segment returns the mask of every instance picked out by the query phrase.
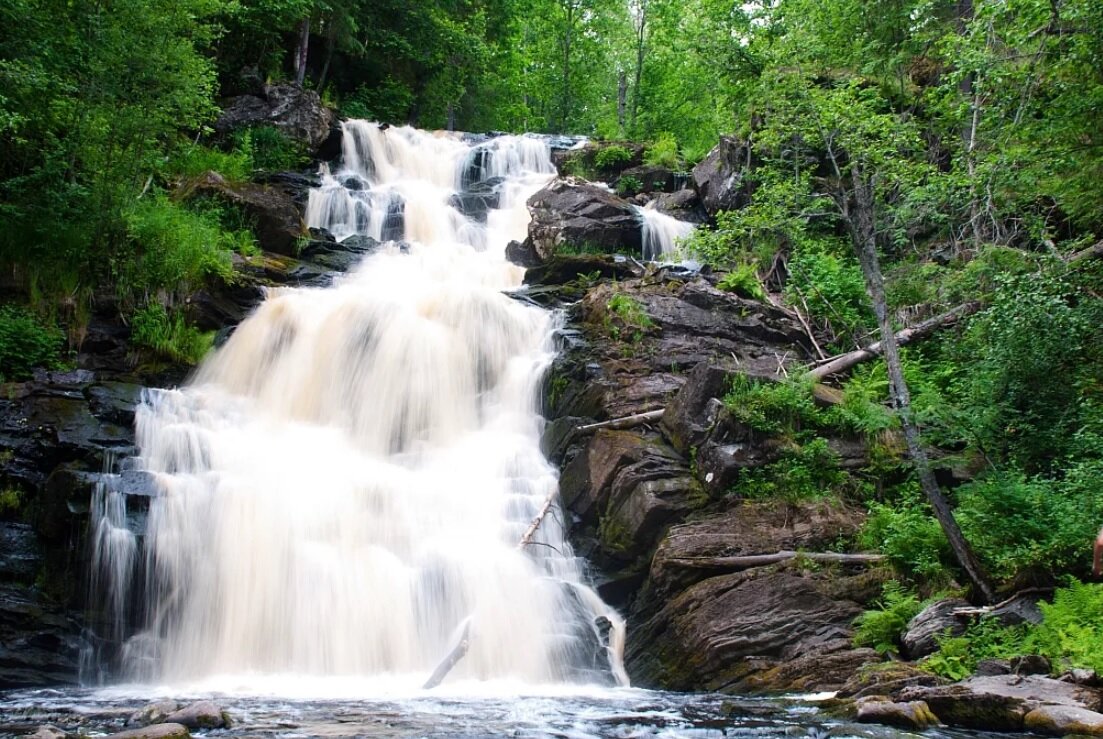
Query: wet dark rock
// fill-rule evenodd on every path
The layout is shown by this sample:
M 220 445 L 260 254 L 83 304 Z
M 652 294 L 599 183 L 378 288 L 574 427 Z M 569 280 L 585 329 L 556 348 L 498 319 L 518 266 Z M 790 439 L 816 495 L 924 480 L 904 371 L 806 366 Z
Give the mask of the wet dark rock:
M 1009 660 L 1001 659 L 985 659 L 978 662 L 974 670 L 974 676 L 987 676 L 1006 675 L 1012 673 L 1011 665 Z
M 27 524 L 8 521 L 0 521 L 0 582 L 14 582 L 26 585 L 33 584 L 42 555 L 37 537 L 32 527 Z
M 554 255 L 528 270 L 525 275 L 524 285 L 553 285 L 560 286 L 583 278 L 589 281 L 600 279 L 622 279 L 633 276 L 635 271 L 631 263 L 605 255 Z
M 316 92 L 293 84 L 265 85 L 260 95 L 244 95 L 225 101 L 223 111 L 215 123 L 215 130 L 221 133 L 227 133 L 236 129 L 261 124 L 273 124 L 291 138 L 304 144 L 312 151 L 319 149 L 331 137 L 332 127 L 336 118 L 334 112 L 325 106 Z
M 697 224 L 704 223 L 708 217 L 701 204 L 700 198 L 694 189 L 683 189 L 672 193 L 660 194 L 652 201 L 656 210 L 679 220 Z
M 1024 731 L 1026 714 L 1043 706 L 1057 706 L 1091 712 L 1101 709 L 1101 698 L 1099 690 L 1038 676 L 1001 675 L 977 677 L 948 686 L 905 688 L 894 696 L 895 700 L 906 701 L 921 700 L 926 702 L 934 713 L 946 724 L 968 728 L 1001 731 Z
M 506 245 L 505 256 L 508 261 L 518 266 L 527 268 L 531 268 L 539 266 L 543 260 L 537 252 L 531 240 L 526 239 L 523 241 L 511 241 Z
M 300 207 L 286 191 L 277 187 L 252 183 L 231 183 L 215 172 L 209 172 L 188 185 L 183 192 L 187 195 L 208 195 L 241 208 L 256 224 L 255 232 L 260 247 L 266 251 L 289 256 L 297 253 L 299 240 L 307 234 Z
M 859 663 L 878 660 L 872 649 L 851 655 L 851 622 L 862 610 L 860 604 L 838 597 L 829 580 L 821 581 L 784 571 L 754 569 L 705 579 L 666 602 L 653 618 L 631 632 L 627 658 L 631 674 L 644 685 L 662 685 L 672 689 L 747 690 L 785 690 L 791 686 L 771 673 L 783 663 L 801 658 L 808 669 L 817 669 L 813 674 L 802 670 L 801 683 L 823 689 L 842 685 Z M 828 655 L 845 654 L 841 671 Z
M 1011 673 L 1018 675 L 1049 675 L 1051 671 L 1052 666 L 1048 658 L 1041 655 L 1025 655 L 1013 657 L 1009 664 Z
M 32 587 L 5 583 L 0 585 L 0 689 L 20 687 L 39 687 L 76 684 L 78 676 L 79 656 L 84 644 L 80 638 L 81 624 L 64 607 Z
M 687 455 L 704 441 L 715 424 L 723 407 L 718 399 L 722 398 L 730 388 L 733 371 L 730 365 L 701 362 L 687 375 L 685 383 L 667 406 L 661 421 L 663 433 L 676 449 Z
M 740 494 L 738 483 L 741 475 L 747 470 L 762 467 L 780 459 L 788 446 L 785 441 L 764 435 L 736 419 L 726 408 L 721 408 L 716 412 L 717 418 L 711 429 L 698 446 L 696 458 L 696 473 L 705 490 L 714 497 L 729 494 L 736 496 Z
M 528 204 L 532 217 L 527 237 L 540 260 L 546 260 L 558 252 L 570 249 L 588 251 L 620 252 L 639 255 L 642 249 L 642 222 L 635 207 L 601 187 L 574 179 L 556 179 L 530 198 Z
M 176 723 L 161 723 L 108 735 L 104 739 L 189 739 L 191 735 L 187 727 Z
M 857 701 L 857 720 L 861 723 L 875 723 L 889 725 L 907 729 L 920 731 L 940 723 L 937 716 L 932 713 L 928 705 L 924 701 L 894 702 L 884 697 L 869 697 Z
M 182 725 L 191 729 L 215 729 L 228 727 L 231 723 L 223 710 L 217 705 L 210 701 L 199 701 L 188 705 L 167 715 L 164 719 L 165 723 Z
M 653 193 L 658 192 L 669 193 L 674 191 L 677 182 L 677 178 L 674 172 L 668 168 L 658 165 L 643 164 L 638 166 L 631 167 L 622 171 L 618 179 L 618 187 L 622 186 L 628 178 L 641 183 L 637 190 L 642 193 Z
M 153 702 L 131 715 L 127 721 L 127 725 L 138 726 L 146 726 L 158 723 L 163 723 L 169 715 L 179 710 L 180 706 L 178 702 L 170 699 Z
M 960 636 L 966 629 L 966 622 L 954 616 L 953 612 L 957 609 L 970 607 L 969 602 L 955 598 L 938 601 L 926 607 L 910 621 L 902 640 L 905 655 L 914 660 L 934 653 L 939 648 L 938 640 L 946 634 L 953 636 Z
M 750 145 L 732 137 L 721 137 L 720 142 L 692 171 L 692 177 L 703 206 L 709 216 L 714 216 L 718 211 L 739 209 L 749 204 L 752 191 L 748 177 L 752 165 Z
M 53 725 L 43 725 L 38 727 L 34 733 L 26 735 L 27 739 L 64 739 L 69 735 L 63 730 Z

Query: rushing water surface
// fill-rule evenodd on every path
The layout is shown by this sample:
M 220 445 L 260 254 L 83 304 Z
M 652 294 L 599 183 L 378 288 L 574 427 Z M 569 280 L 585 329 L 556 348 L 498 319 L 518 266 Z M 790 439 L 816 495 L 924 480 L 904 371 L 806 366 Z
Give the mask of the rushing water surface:
M 193 733 L 198 736 L 303 738 L 307 737 L 495 737 L 588 739 L 662 737 L 666 738 L 721 739 L 729 737 L 854 737 L 875 739 L 916 735 L 882 726 L 856 724 L 832 718 L 819 710 L 817 702 L 798 697 L 787 699 L 749 699 L 710 694 L 680 694 L 620 688 L 546 687 L 541 691 L 519 690 L 517 685 L 492 682 L 476 684 L 455 683 L 432 693 L 412 689 L 406 692 L 392 684 L 295 680 L 293 691 L 280 681 L 252 678 L 222 679 L 220 688 L 196 687 L 121 686 L 96 690 L 40 690 L 9 693 L 0 700 L 0 736 L 18 736 L 46 723 L 87 734 L 120 731 L 131 714 L 155 699 L 214 699 L 228 712 L 236 724 L 230 729 Z M 961 739 L 999 736 L 958 730 L 928 730 L 922 735 L 931 739 Z
M 109 474 L 95 490 L 91 515 L 92 596 L 101 626 L 86 660 L 88 688 L 16 691 L 0 695 L 0 735 L 20 735 L 46 723 L 87 734 L 118 732 L 132 713 L 155 699 L 213 699 L 233 716 L 235 727 L 206 733 L 219 736 L 542 737 L 895 736 L 893 730 L 844 724 L 826 717 L 809 699 L 758 700 L 630 689 L 621 663 L 625 622 L 589 587 L 584 563 L 572 554 L 555 500 L 556 472 L 540 452 L 539 382 L 555 351 L 558 316 L 510 297 L 524 273 L 503 259 L 508 241 L 524 238 L 529 216 L 524 202 L 554 175 L 546 140 L 525 135 L 476 140 L 354 121 L 345 123 L 343 159 L 309 197 L 307 221 L 342 239 L 357 238 L 364 261 L 326 288 L 275 289 L 185 388 L 150 392 L 135 415 L 141 456 L 129 462 L 155 482 L 146 516 L 136 516 Z M 653 211 L 642 211 L 648 259 L 668 254 L 690 227 Z M 425 680 L 446 655 L 460 655 L 442 684 L 427 690 Z

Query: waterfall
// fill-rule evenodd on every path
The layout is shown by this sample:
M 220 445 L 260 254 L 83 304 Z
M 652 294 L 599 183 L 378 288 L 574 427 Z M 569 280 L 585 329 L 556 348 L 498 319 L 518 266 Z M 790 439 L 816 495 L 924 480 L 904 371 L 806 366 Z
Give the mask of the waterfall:
M 653 203 L 648 203 L 645 207 L 637 208 L 642 220 L 643 260 L 657 260 L 675 255 L 678 247 L 678 241 L 686 238 L 694 231 L 694 224 L 676 219 L 655 209 Z
M 590 589 L 564 535 L 563 514 L 554 503 L 558 475 L 540 451 L 540 378 L 553 357 L 558 317 L 503 294 L 519 286 L 524 271 L 504 261 L 505 244 L 526 234 L 526 199 L 554 176 L 548 146 L 538 137 L 503 136 L 475 145 L 457 136 L 351 121 L 344 124 L 343 159 L 309 195 L 308 225 L 328 229 L 338 240 L 359 234 L 385 242 L 327 288 L 276 288 L 184 388 L 150 392 L 135 414 L 141 466 L 157 483 L 143 537 L 146 613 L 122 652 L 128 678 L 182 682 L 219 675 L 404 676 L 423 681 L 469 623 L 469 650 L 450 679 L 506 679 L 530 682 L 628 682 L 621 665 L 624 621 Z M 531 543 L 521 542 L 537 519 Z

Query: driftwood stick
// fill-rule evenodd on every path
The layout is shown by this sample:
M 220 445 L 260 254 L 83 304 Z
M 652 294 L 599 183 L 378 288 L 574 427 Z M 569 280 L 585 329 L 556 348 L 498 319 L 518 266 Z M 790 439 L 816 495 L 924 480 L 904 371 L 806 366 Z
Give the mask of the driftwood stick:
M 536 516 L 530 524 L 521 538 L 517 546 L 519 549 L 533 542 L 532 540 L 542 521 L 551 509 L 558 489 L 553 489 L 546 498 Z
M 1103 257 L 1103 240 L 1093 245 L 1070 255 L 1066 261 L 1070 264 L 1075 264 L 1090 258 Z
M 967 303 L 908 328 L 903 329 L 895 334 L 897 345 L 905 345 L 930 334 L 942 327 L 953 323 L 960 318 L 976 312 L 980 306 L 978 302 Z M 880 355 L 882 351 L 882 342 L 878 341 L 863 348 L 844 354 L 813 369 L 808 373 L 813 379 L 821 380 L 830 375 L 847 371 L 857 364 Z
M 672 558 L 666 562 L 688 569 L 717 569 L 735 571 L 782 563 L 799 557 L 813 561 L 820 562 L 846 564 L 874 564 L 885 560 L 885 556 L 880 554 L 848 554 L 828 552 L 824 553 L 814 552 L 800 552 L 785 550 L 770 554 L 723 557 L 704 557 Z
M 465 623 L 461 638 L 457 644 L 437 667 L 423 686 L 426 690 L 434 688 L 439 685 L 456 664 L 465 656 L 468 650 L 469 644 L 470 618 Z
M 660 419 L 666 409 L 658 409 L 623 417 L 579 426 L 575 427 L 577 431 L 588 431 L 602 428 L 619 429 L 623 429 L 630 428 L 648 423 Z

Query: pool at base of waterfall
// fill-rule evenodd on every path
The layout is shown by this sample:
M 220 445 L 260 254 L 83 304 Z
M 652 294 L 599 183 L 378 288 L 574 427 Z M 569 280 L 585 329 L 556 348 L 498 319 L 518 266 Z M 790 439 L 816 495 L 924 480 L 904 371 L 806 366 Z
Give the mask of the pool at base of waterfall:
M 199 686 L 194 691 L 150 686 L 117 686 L 107 689 L 80 688 L 25 690 L 0 694 L 0 736 L 23 736 L 48 723 L 68 733 L 91 736 L 127 730 L 129 717 L 155 701 L 171 699 L 183 705 L 196 700 L 212 700 L 234 721 L 230 729 L 194 730 L 192 736 L 297 738 L 302 737 L 556 737 L 583 738 L 676 737 L 712 738 L 735 737 L 892 737 L 917 735 L 889 727 L 854 723 L 828 715 L 818 697 L 754 698 L 709 694 L 688 694 L 641 690 L 552 686 L 543 691 L 532 688 L 523 691 L 498 683 L 460 683 L 432 692 L 373 689 L 374 698 L 353 698 L 358 683 L 329 678 L 313 683 L 294 678 L 298 688 L 292 696 L 266 692 L 265 681 L 234 689 L 232 679 L 221 689 Z M 933 739 L 997 735 L 937 728 L 922 733 Z

